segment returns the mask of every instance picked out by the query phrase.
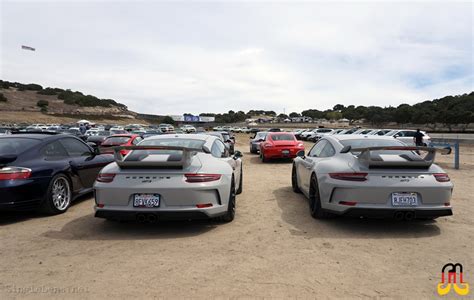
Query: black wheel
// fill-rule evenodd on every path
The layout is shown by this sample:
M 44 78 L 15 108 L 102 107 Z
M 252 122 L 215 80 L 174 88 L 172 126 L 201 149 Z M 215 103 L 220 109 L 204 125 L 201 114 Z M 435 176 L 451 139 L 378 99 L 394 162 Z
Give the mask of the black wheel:
M 236 197 L 235 184 L 234 178 L 232 178 L 231 188 L 230 193 L 228 204 L 228 208 L 226 214 L 220 217 L 219 219 L 220 221 L 228 223 L 228 222 L 232 222 L 235 216 L 235 201 Z
M 298 186 L 297 181 L 297 177 L 296 168 L 295 164 L 293 164 L 292 171 L 292 175 L 291 179 L 292 183 L 292 188 L 295 193 L 301 193 L 301 191 Z
M 243 190 L 243 166 L 241 165 L 240 179 L 239 183 L 239 187 L 236 192 L 236 194 L 241 194 Z
M 267 159 L 262 151 L 260 151 L 260 157 L 262 162 L 264 163 L 268 161 L 268 159 Z
M 51 215 L 60 214 L 66 212 L 70 205 L 72 200 L 72 190 L 71 185 L 69 180 L 66 176 L 62 174 L 58 174 L 52 178 L 47 191 L 45 198 L 42 203 L 41 210 L 45 213 Z
M 312 174 L 311 178 L 309 196 L 309 203 L 311 216 L 316 219 L 320 219 L 329 217 L 331 215 L 330 214 L 324 211 L 321 206 L 321 202 L 318 183 L 317 180 L 316 175 Z

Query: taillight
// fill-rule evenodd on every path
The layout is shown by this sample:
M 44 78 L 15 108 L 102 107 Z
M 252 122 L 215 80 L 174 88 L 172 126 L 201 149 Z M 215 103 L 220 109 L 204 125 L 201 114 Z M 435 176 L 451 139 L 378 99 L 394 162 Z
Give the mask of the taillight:
M 298 142 L 297 147 L 304 147 L 304 144 L 303 143 L 299 143 Z
M 334 179 L 350 181 L 366 181 L 368 173 L 358 172 L 349 173 L 351 172 L 347 173 L 329 173 L 329 176 Z
M 272 147 L 272 144 L 268 143 L 264 143 L 263 146 L 263 147 L 267 148 L 268 147 Z
M 122 156 L 126 156 L 127 155 L 129 151 L 127 150 L 120 150 L 120 152 Z
M 449 176 L 447 175 L 449 174 L 443 173 L 437 173 L 433 174 L 433 175 L 438 182 L 449 182 L 450 180 Z
M 220 174 L 203 174 L 187 173 L 189 174 L 185 174 L 186 182 L 192 183 L 205 182 L 217 181 L 218 180 L 222 177 L 221 176 Z
M 99 173 L 96 179 L 96 181 L 104 183 L 109 183 L 113 181 L 116 174 L 114 173 Z
M 13 180 L 26 179 L 30 177 L 31 175 L 31 169 L 20 167 L 5 167 L 0 169 L 0 180 Z

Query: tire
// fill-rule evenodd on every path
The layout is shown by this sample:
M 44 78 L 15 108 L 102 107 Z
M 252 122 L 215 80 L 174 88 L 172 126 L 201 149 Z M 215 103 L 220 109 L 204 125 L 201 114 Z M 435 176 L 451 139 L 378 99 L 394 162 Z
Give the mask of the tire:
M 297 181 L 297 177 L 296 168 L 295 164 L 293 164 L 292 171 L 292 178 L 291 176 L 292 186 L 293 192 L 297 193 L 301 193 L 301 191 L 299 187 L 298 186 Z
M 313 218 L 317 219 L 321 219 L 328 218 L 331 214 L 324 211 L 321 206 L 321 201 L 320 197 L 319 188 L 316 175 L 314 173 L 311 177 L 310 189 L 309 194 L 309 203 L 310 213 Z
M 219 217 L 219 221 L 223 222 L 228 223 L 233 221 L 235 216 L 235 200 L 236 196 L 235 185 L 235 181 L 233 177 L 232 180 L 229 198 L 227 211 L 225 215 Z
M 264 157 L 266 156 L 264 155 L 263 151 L 260 151 L 260 156 L 262 163 L 264 163 L 268 162 L 268 159 Z
M 54 176 L 50 182 L 45 198 L 41 206 L 41 211 L 49 215 L 55 215 L 60 214 L 66 212 L 70 205 L 72 201 L 72 193 L 71 184 L 67 176 L 63 174 L 59 174 Z
M 239 187 L 236 192 L 237 195 L 242 193 L 243 189 L 243 168 L 242 168 L 243 166 L 241 165 L 240 179 L 239 183 Z

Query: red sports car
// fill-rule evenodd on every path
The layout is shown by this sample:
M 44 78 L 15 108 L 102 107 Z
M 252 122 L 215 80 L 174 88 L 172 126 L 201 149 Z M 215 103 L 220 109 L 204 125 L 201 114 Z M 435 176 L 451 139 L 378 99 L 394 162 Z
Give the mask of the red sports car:
M 296 139 L 293 133 L 283 132 L 269 132 L 266 136 L 264 141 L 260 143 L 260 157 L 263 163 L 270 159 L 279 158 L 295 158 L 297 153 L 302 150 L 304 150 L 304 144 Z
M 112 147 L 119 146 L 132 146 L 137 145 L 140 141 L 144 140 L 137 134 L 115 134 L 117 135 L 112 135 L 108 137 L 102 142 L 101 147 L 101 153 L 113 153 Z M 131 150 L 121 150 L 121 154 L 124 155 L 129 154 L 127 153 Z

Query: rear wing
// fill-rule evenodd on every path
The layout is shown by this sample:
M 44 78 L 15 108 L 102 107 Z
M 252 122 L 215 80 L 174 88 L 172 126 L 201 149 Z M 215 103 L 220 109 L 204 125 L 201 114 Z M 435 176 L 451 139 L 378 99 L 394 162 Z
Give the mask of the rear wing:
M 358 158 L 360 163 L 370 168 L 388 168 L 392 167 L 399 168 L 399 167 L 406 168 L 429 168 L 434 161 L 437 152 L 444 154 L 451 154 L 451 148 L 439 148 L 420 146 L 382 146 L 380 147 L 350 148 L 348 150 L 346 147 L 341 151 L 342 153 L 353 152 L 360 152 Z M 417 152 L 422 151 L 427 152 L 426 156 L 406 154 L 401 154 L 397 156 L 388 157 L 384 157 L 383 151 L 415 151 Z M 371 153 L 374 151 L 383 152 L 378 154 Z
M 191 157 L 197 152 L 204 152 L 204 149 L 173 146 L 120 146 L 116 147 L 113 147 L 115 160 L 117 164 L 120 168 L 158 168 L 181 169 L 187 167 L 191 162 Z M 133 151 L 138 150 L 171 150 L 180 151 L 182 155 L 172 155 L 161 157 L 161 159 L 156 159 L 146 160 L 147 153 L 143 153 L 142 157 L 138 156 L 136 160 L 131 160 L 127 161 L 122 153 L 122 150 L 129 150 Z

